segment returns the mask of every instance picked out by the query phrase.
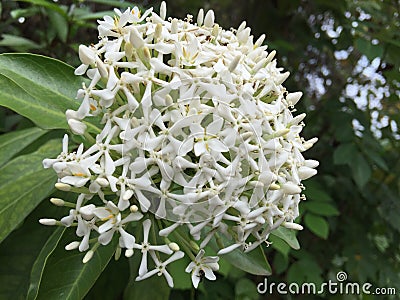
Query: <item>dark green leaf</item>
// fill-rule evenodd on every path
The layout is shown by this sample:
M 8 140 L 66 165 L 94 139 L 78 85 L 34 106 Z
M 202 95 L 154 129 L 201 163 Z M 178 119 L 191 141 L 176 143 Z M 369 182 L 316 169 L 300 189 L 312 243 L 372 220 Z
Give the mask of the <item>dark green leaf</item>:
M 50 1 L 42 0 L 19 0 L 21 1 L 28 2 L 35 5 L 40 6 L 51 9 L 52 10 L 60 14 L 65 17 L 67 17 L 67 13 L 66 12 L 62 7 L 61 5 L 58 5 Z
M 372 171 L 370 166 L 362 154 L 359 154 L 355 156 L 354 160 L 351 165 L 350 164 L 352 170 L 353 176 L 354 179 L 359 188 L 363 188 L 365 185 L 369 180 L 371 176 Z
M 296 231 L 281 226 L 270 233 L 280 238 L 286 242 L 290 247 L 296 250 L 300 249 L 300 246 L 298 241 L 296 237 Z
M 265 256 L 263 248 L 260 246 L 252 251 L 245 253 L 241 249 L 236 249 L 226 254 L 219 256 L 223 259 L 227 260 L 231 264 L 237 268 L 249 273 L 256 275 L 266 276 L 272 274 L 271 268 Z M 216 242 L 212 239 L 210 242 L 211 248 L 218 249 Z M 227 242 L 227 239 L 222 236 L 221 239 Z
M 306 214 L 304 220 L 307 227 L 315 234 L 320 237 L 324 239 L 327 239 L 329 232 L 329 226 L 327 222 L 323 217 L 317 216 L 313 214 Z
M 5 239 L 0 245 L 0 283 L 0 299 L 25 299 L 29 284 L 30 271 L 43 246 L 50 235 L 54 232 L 54 228 L 41 225 L 38 220 L 45 215 L 56 215 L 60 208 L 48 205 L 50 203 L 43 203 L 37 207 L 34 212 L 25 219 L 23 224 Z
M 329 203 L 323 202 L 308 201 L 308 202 L 303 203 L 303 207 L 304 207 L 309 211 L 317 215 L 326 216 L 335 216 L 339 215 L 339 212 L 336 207 Z
M 36 299 L 39 288 L 43 274 L 43 272 L 49 257 L 54 251 L 58 245 L 66 228 L 58 227 L 53 233 L 46 242 L 43 247 L 36 259 L 31 270 L 30 283 L 26 299 Z
M 42 278 L 39 287 L 38 294 L 36 299 L 63 299 L 68 300 L 82 299 L 94 284 L 111 259 L 115 251 L 116 244 L 118 239 L 114 238 L 112 242 L 106 246 L 101 246 L 96 250 L 92 259 L 86 264 L 81 263 L 85 253 L 81 253 L 77 250 L 67 251 L 63 247 L 73 240 L 76 240 L 75 232 L 72 230 L 65 233 L 54 252 L 50 255 L 44 268 Z
M 67 19 L 61 15 L 57 12 L 50 10 L 48 10 L 48 16 L 51 24 L 55 29 L 60 40 L 65 43 L 67 41 L 68 31 L 69 28 Z
M 344 143 L 346 144 L 341 144 L 334 152 L 333 159 L 335 164 L 348 164 L 352 163 L 353 160 L 358 151 L 357 147 L 352 143 Z
M 366 40 L 362 38 L 359 38 L 355 40 L 355 45 L 360 52 L 368 57 L 368 59 L 372 60 L 377 57 L 382 57 L 384 49 L 381 45 L 373 45 L 371 42 Z
M 0 40 L 0 46 L 3 46 L 8 47 L 16 51 L 20 51 L 21 52 L 34 49 L 40 49 L 41 47 L 40 45 L 26 38 L 7 34 L 3 34 L 2 36 L 2 40 Z
M 46 131 L 36 127 L 31 128 L 1 135 L 0 138 L 0 167 L 5 163 L 11 158 L 31 143 L 41 136 L 46 133 Z
M 81 84 L 81 78 L 73 75 L 73 69 L 69 66 L 57 60 L 37 55 L 23 54 L 4 54 L 0 56 L 0 105 L 3 105 L 30 119 L 41 127 L 50 129 L 57 128 L 68 128 L 65 116 L 66 109 L 77 109 L 80 105 L 75 99 L 77 90 Z
M 64 63 L 54 59 L 38 55 L 26 54 L 2 54 L 0 57 L 0 105 L 7 107 L 28 118 L 41 127 L 51 129 L 59 128 L 68 129 L 65 114 L 66 109 L 77 109 L 80 103 L 75 99 L 77 90 L 81 85 L 83 78 L 73 74 L 73 68 Z M 98 128 L 91 124 L 88 124 L 88 128 L 98 132 Z
M 244 299 L 242 300 L 249 299 L 247 300 L 255 299 L 259 299 L 259 295 L 257 291 L 257 288 L 255 283 L 249 279 L 245 278 L 241 278 L 236 284 L 235 282 L 235 291 L 236 299 Z
M 123 300 L 163 300 L 168 299 L 170 293 L 170 289 L 164 277 L 165 276 L 157 276 L 155 275 L 147 279 L 140 281 L 135 281 L 139 267 L 140 261 L 141 259 L 140 254 L 135 253 L 135 254 L 129 261 L 131 276 L 128 284 L 125 290 Z
M 47 157 L 52 157 L 59 153 L 60 144 L 58 140 L 52 140 L 33 153 L 15 158 L 0 169 L 0 241 L 4 239 L 12 230 L 16 228 L 23 219 L 54 189 L 54 185 L 56 181 L 56 177 L 53 170 L 47 169 L 43 169 L 42 160 Z

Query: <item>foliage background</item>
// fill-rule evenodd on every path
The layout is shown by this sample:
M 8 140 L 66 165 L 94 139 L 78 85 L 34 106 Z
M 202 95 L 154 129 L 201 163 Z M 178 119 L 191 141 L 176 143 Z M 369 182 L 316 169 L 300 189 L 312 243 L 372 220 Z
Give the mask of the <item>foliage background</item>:
M 398 129 L 400 125 L 400 73 L 400 1 L 390 0 L 309 0 L 255 0 L 239 1 L 229 0 L 193 1 L 176 0 L 168 2 L 168 15 L 183 18 L 189 13 L 196 16 L 199 8 L 214 9 L 217 22 L 225 28 L 237 28 L 244 19 L 256 38 L 263 33 L 267 34 L 266 42 L 270 49 L 277 49 L 279 64 L 292 73 L 286 85 L 290 91 L 302 90 L 305 94 L 297 110 L 307 113 L 304 135 L 307 139 L 317 135 L 320 140 L 305 156 L 320 160 L 319 175 L 305 182 L 308 200 L 301 205 L 304 230 L 297 235 L 302 248 L 296 251 L 280 240 L 272 237 L 273 244 L 265 252 L 273 270 L 268 282 L 314 282 L 318 284 L 334 278 L 339 271 L 344 270 L 352 282 L 369 282 L 375 287 L 394 287 L 398 293 L 392 299 L 400 299 L 400 135 Z M 0 105 L 0 194 L 5 200 L 0 200 L 0 227 L 10 221 L 6 200 L 23 206 L 15 225 L 17 229 L 7 236 L 0 245 L 0 299 L 24 299 L 28 290 L 32 290 L 31 270 L 43 246 L 49 246 L 49 237 L 54 239 L 53 228 L 44 228 L 36 223 L 45 211 L 58 211 L 46 201 L 39 202 L 55 191 L 39 185 L 29 188 L 29 181 L 40 175 L 41 169 L 21 170 L 12 167 L 20 160 L 44 153 L 54 155 L 59 151 L 59 142 L 64 130 L 47 131 L 34 128 L 33 122 Z M 14 1 L 5 0 L 0 3 L 0 52 L 29 52 L 54 57 L 74 66 L 79 65 L 77 51 L 79 45 L 96 41 L 96 20 L 106 13 L 112 14 L 112 7 L 124 8 L 136 4 L 143 8 L 155 6 L 158 11 L 159 1 L 136 2 L 104 0 L 56 1 L 36 0 Z M 204 282 L 197 291 L 192 290 L 187 273 L 175 279 L 176 288 L 171 292 L 162 285 L 156 287 L 143 284 L 129 285 L 129 270 L 125 261 L 111 262 L 84 298 L 91 299 L 166 299 L 229 299 L 293 299 L 288 296 L 277 295 L 259 295 L 255 286 L 265 278 L 249 275 L 229 265 L 222 265 L 217 282 Z M 19 137 L 17 150 L 11 152 L 8 146 L 14 134 Z M 359 296 L 325 295 L 326 299 L 359 299 Z M 40 148 L 46 141 L 59 138 L 52 147 Z M 17 176 L 18 186 L 13 191 L 7 183 L 13 180 Z M 371 295 L 362 295 L 362 299 L 390 299 Z M 57 276 L 66 270 L 55 270 L 49 276 Z M 51 257 L 45 257 L 46 264 L 55 264 Z M 295 299 L 311 299 L 309 295 L 299 296 Z M 16 197 L 24 191 L 24 200 Z M 42 175 L 50 184 L 52 179 Z M 69 295 L 71 300 L 81 297 Z

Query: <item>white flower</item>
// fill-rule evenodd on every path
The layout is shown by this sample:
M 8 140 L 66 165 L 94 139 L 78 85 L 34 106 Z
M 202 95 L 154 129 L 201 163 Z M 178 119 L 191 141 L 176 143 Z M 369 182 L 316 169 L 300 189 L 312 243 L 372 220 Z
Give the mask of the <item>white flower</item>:
M 182 258 L 184 256 L 184 252 L 180 251 L 177 251 L 166 260 L 164 262 L 160 261 L 156 254 L 154 252 L 150 252 L 150 254 L 153 260 L 156 265 L 155 269 L 152 270 L 136 278 L 136 281 L 140 281 L 144 279 L 148 278 L 156 274 L 159 276 L 164 275 L 166 279 L 168 284 L 171 288 L 174 286 L 172 277 L 168 272 L 165 267 L 172 262 Z
M 219 262 L 219 256 L 211 257 L 204 257 L 205 252 L 202 248 L 197 255 L 194 262 L 193 260 L 184 271 L 188 273 L 192 273 L 191 277 L 194 288 L 195 287 L 196 289 L 203 276 L 210 280 L 215 280 L 216 276 L 214 275 L 213 271 L 218 271 L 219 269 L 218 260 Z
M 165 276 L 169 285 L 173 287 L 173 280 L 164 266 L 184 255 L 179 250 L 173 254 L 169 244 L 175 249 L 187 249 L 182 245 L 175 245 L 165 237 L 177 230 L 178 236 L 182 230 L 188 231 L 188 239 L 198 241 L 202 248 L 219 234 L 229 237 L 217 254 L 224 254 L 237 249 L 248 252 L 267 242 L 269 234 L 280 226 L 300 230 L 302 225 L 293 222 L 299 215 L 299 202 L 304 199 L 302 181 L 315 175 L 319 162 L 303 158 L 303 152 L 313 146 L 317 138 L 306 141 L 301 135 L 306 114 L 295 115 L 294 105 L 300 100 L 302 92 L 288 92 L 283 84 L 290 74 L 279 67 L 275 57 L 276 51 L 267 51 L 264 34 L 254 42 L 249 28 L 244 21 L 237 30 L 225 30 L 216 23 L 214 12 L 200 10 L 195 24 L 191 15 L 184 20 L 167 18 L 165 2 L 162 2 L 159 16 L 150 9 L 143 13 L 136 7 L 122 11 L 116 9 L 114 18 L 107 16 L 98 22 L 99 42 L 89 46 L 80 45 L 79 56 L 82 63 L 74 73 L 87 76 L 90 82 L 77 91 L 77 97 L 81 104 L 77 110 L 66 110 L 66 117 L 72 133 L 84 136 L 86 149 L 82 143 L 76 151 L 69 152 L 68 137 L 64 136 L 62 151 L 57 158 L 43 160 L 44 168 L 52 167 L 60 180 L 56 186 L 61 190 L 81 193 L 76 204 L 62 203 L 74 209 L 60 223 L 68 226 L 78 224 L 76 234 L 83 239 L 79 244 L 80 251 L 88 250 L 90 240 L 96 233 L 97 243 L 86 255 L 84 261 L 88 262 L 99 244 L 107 245 L 116 233 L 119 237 L 119 249 L 125 248 L 125 256 L 132 256 L 135 248 L 141 250 L 142 254 L 137 281 L 157 274 Z M 202 275 L 211 280 L 215 279 L 213 272 L 218 269 L 218 257 L 204 257 L 204 250 L 200 250 L 195 261 L 188 266 L 187 271 L 192 273 L 193 286 L 197 287 Z M 157 234 L 165 238 L 165 245 L 155 245 L 157 238 L 149 238 L 151 223 L 156 218 L 159 226 Z M 126 230 L 131 223 L 137 226 L 143 223 L 143 238 L 140 242 Z M 87 128 L 95 115 L 101 131 L 97 135 Z M 156 268 L 148 272 L 148 254 L 153 258 Z M 61 225 L 55 219 L 41 219 L 43 224 Z M 158 256 L 173 255 L 163 263 Z
M 147 266 L 147 256 L 148 252 L 153 253 L 151 252 L 157 251 L 162 252 L 168 254 L 172 254 L 173 252 L 168 245 L 150 245 L 148 241 L 148 238 L 151 225 L 151 221 L 148 219 L 144 221 L 143 222 L 143 240 L 141 244 L 136 244 L 136 242 L 133 246 L 134 249 L 140 249 L 142 253 L 142 257 L 138 273 L 139 277 L 144 275 L 148 271 Z
M 143 216 L 140 212 L 131 213 L 124 218 L 122 218 L 121 214 L 117 206 L 113 202 L 109 201 L 104 208 L 102 207 L 96 208 L 93 210 L 93 214 L 105 223 L 99 226 L 98 231 L 100 235 L 98 239 L 102 245 L 107 245 L 111 240 L 115 232 L 118 231 L 120 235 L 119 244 L 121 248 L 133 249 L 135 241 L 134 236 L 130 234 L 124 229 L 124 225 L 130 222 L 140 220 Z

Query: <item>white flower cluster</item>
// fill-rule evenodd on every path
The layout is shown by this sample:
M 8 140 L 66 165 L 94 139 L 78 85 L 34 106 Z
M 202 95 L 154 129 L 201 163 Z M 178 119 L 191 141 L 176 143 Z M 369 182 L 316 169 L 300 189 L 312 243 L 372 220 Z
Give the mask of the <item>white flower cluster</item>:
M 173 286 L 172 278 L 165 268 L 167 264 L 187 254 L 193 261 L 185 270 L 192 273 L 193 284 L 196 288 L 202 275 L 214 281 L 213 271 L 218 270 L 218 257 L 204 257 L 204 249 L 211 239 L 216 239 L 220 248 L 217 255 L 228 253 L 237 248 L 247 252 L 266 242 L 271 231 L 282 225 L 294 229 L 302 229 L 294 221 L 299 214 L 298 207 L 302 189 L 301 181 L 316 174 L 317 160 L 304 160 L 302 153 L 316 142 L 316 138 L 306 141 L 300 135 L 305 114 L 293 116 L 294 106 L 302 96 L 301 92 L 288 93 L 282 84 L 290 74 L 277 67 L 274 50 L 267 53 L 263 34 L 255 43 L 244 21 L 237 30 L 223 30 L 214 21 L 214 14 L 211 9 L 205 14 L 201 8 L 195 24 L 190 14 L 185 20 L 166 18 L 166 6 L 163 1 L 159 16 L 150 9 L 141 16 L 137 7 L 122 12 L 116 9 L 114 18 L 107 16 L 98 23 L 99 41 L 96 45 L 78 47 L 82 65 L 75 70 L 77 75 L 86 74 L 92 82 L 78 91 L 78 97 L 82 102 L 78 110 L 66 112 L 68 123 L 73 133 L 83 135 L 91 146 L 84 150 L 83 144 L 74 152 L 68 151 L 68 137 L 64 137 L 62 153 L 55 159 L 45 159 L 44 167 L 53 167 L 59 178 L 58 189 L 79 193 L 76 204 L 59 199 L 50 200 L 56 205 L 71 207 L 70 214 L 60 220 L 42 219 L 41 223 L 51 225 L 77 226 L 75 234 L 83 240 L 67 245 L 67 249 L 88 250 L 83 262 L 89 261 L 98 246 L 110 243 L 114 234 L 119 237 L 118 253 L 124 248 L 126 257 L 133 255 L 135 248 L 143 253 L 137 280 L 145 279 L 157 273 L 166 277 L 169 285 Z M 93 138 L 85 122 L 96 117 L 101 118 L 102 130 Z M 139 224 L 143 224 L 143 238 L 139 244 L 131 232 Z M 150 238 L 153 244 L 163 241 L 164 245 L 149 244 L 149 231 L 152 224 L 159 234 Z M 147 253 L 152 257 L 154 269 L 148 272 Z M 161 254 L 172 255 L 163 262 L 160 258 Z

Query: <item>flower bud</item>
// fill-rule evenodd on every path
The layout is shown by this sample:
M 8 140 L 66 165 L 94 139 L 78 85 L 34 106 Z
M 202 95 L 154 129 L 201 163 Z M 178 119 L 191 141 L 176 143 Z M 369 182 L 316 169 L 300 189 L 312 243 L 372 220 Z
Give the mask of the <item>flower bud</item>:
M 241 58 L 241 55 L 239 55 L 235 57 L 230 64 L 228 69 L 231 73 L 232 72 L 235 70 L 239 63 Z
M 69 184 L 61 183 L 60 182 L 55 184 L 55 188 L 62 191 L 67 191 L 67 192 L 71 190 L 72 187 Z
M 276 51 L 274 50 L 270 52 L 266 58 L 266 64 L 272 61 L 274 58 L 276 54 Z
M 57 206 L 64 206 L 65 202 L 64 200 L 57 198 L 52 198 L 51 197 L 50 202 L 53 204 Z
M 57 224 L 57 220 L 53 219 L 42 218 L 44 219 L 40 219 L 39 222 L 40 223 L 43 225 L 49 226 L 53 226 Z
M 82 135 L 85 133 L 87 126 L 82 122 L 74 119 L 70 119 L 69 121 L 68 119 L 68 124 L 70 128 L 73 133 L 78 135 Z
M 258 47 L 261 46 L 264 41 L 266 37 L 265 33 L 264 35 L 263 33 L 257 40 L 254 45 L 254 47 Z
M 130 209 L 131 213 L 134 213 L 138 211 L 138 207 L 136 205 L 132 205 L 131 207 L 130 205 Z
M 172 242 L 168 244 L 169 248 L 173 251 L 175 251 L 175 252 L 180 250 L 180 248 L 178 244 L 174 242 Z
M 160 7 L 160 17 L 163 21 L 164 19 L 165 21 L 167 9 L 166 8 L 166 2 L 164 1 L 162 1 Z
M 93 50 L 88 47 L 84 45 L 80 45 L 79 48 L 79 57 L 82 63 L 86 65 L 90 65 L 94 64 L 95 60 L 95 54 Z
M 297 185 L 291 182 L 287 182 L 282 185 L 282 189 L 283 189 L 285 193 L 290 195 L 297 194 L 301 193 L 301 188 Z
M 197 24 L 198 26 L 202 26 L 203 25 L 204 17 L 204 10 L 201 8 L 198 13 L 197 20 Z
M 282 225 L 287 228 L 290 229 L 299 230 L 303 230 L 303 226 L 300 225 L 296 223 L 290 222 L 283 222 Z
M 100 186 L 105 187 L 109 186 L 109 181 L 105 178 L 99 177 L 95 180 Z
M 286 100 L 287 100 L 289 106 L 292 106 L 296 105 L 300 98 L 301 98 L 303 93 L 301 92 L 293 92 L 295 93 L 290 93 L 286 96 Z
M 125 251 L 125 255 L 127 258 L 131 257 L 134 253 L 133 249 L 128 249 Z
M 299 177 L 301 180 L 305 180 L 317 174 L 317 170 L 304 166 L 301 166 L 298 170 Z
M 93 255 L 94 255 L 94 251 L 93 250 L 89 250 L 85 255 L 83 258 L 82 262 L 85 264 L 92 259 Z
M 215 20 L 215 18 L 213 10 L 209 10 L 206 15 L 204 19 L 204 26 L 209 28 L 213 27 Z
M 79 241 L 74 241 L 70 243 L 65 246 L 65 250 L 69 250 L 67 251 L 77 249 L 79 247 L 80 243 Z
M 138 31 L 135 27 L 132 27 L 130 33 L 130 38 L 129 36 L 130 42 L 134 48 L 139 49 L 143 47 L 144 45 L 144 41 L 141 34 Z

